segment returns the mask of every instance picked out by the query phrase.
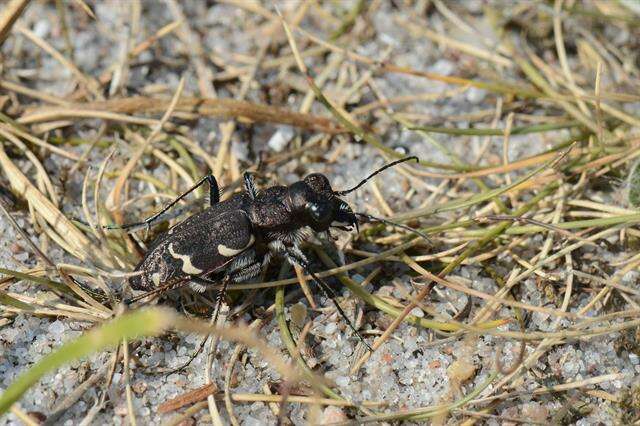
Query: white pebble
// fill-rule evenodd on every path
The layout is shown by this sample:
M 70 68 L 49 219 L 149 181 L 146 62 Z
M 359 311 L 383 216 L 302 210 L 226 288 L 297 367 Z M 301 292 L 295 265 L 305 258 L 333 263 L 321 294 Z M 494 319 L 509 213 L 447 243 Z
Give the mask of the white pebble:
M 350 378 L 346 376 L 338 376 L 335 380 L 335 382 L 338 386 L 343 387 L 347 386 L 350 382 Z
M 320 424 L 328 424 L 342 422 L 348 420 L 346 416 L 343 411 L 339 408 L 334 406 L 329 406 L 325 408 L 322 417 Z
M 332 334 L 336 331 L 337 327 L 336 323 L 330 323 L 325 326 L 325 333 L 330 335 L 331 334 Z
M 412 315 L 419 318 L 423 318 L 424 317 L 424 313 L 420 308 L 416 307 L 409 313 Z
M 439 59 L 431 68 L 430 66 L 430 71 L 440 74 L 444 75 L 448 75 L 452 73 L 455 68 L 455 67 L 452 62 L 444 59 Z
M 632 270 L 633 271 L 629 271 L 623 275 L 622 279 L 622 283 L 626 285 L 635 285 L 637 281 L 640 274 L 638 271 Z
M 40 20 L 36 22 L 34 26 L 33 31 L 37 36 L 41 38 L 45 38 L 49 35 L 50 29 L 50 25 L 48 21 L 46 20 Z
M 482 89 L 472 87 L 467 90 L 466 97 L 469 102 L 473 104 L 477 104 L 481 103 L 484 99 L 486 95 L 486 91 Z
M 57 320 L 50 324 L 48 328 L 51 333 L 55 335 L 59 335 L 63 333 L 66 329 L 65 325 L 64 325 L 61 321 Z
M 294 131 L 291 127 L 287 126 L 280 126 L 277 131 L 273 134 L 268 143 L 268 145 L 273 151 L 277 152 L 281 152 L 286 146 L 293 137 L 294 135 Z
M 14 328 L 5 328 L 3 331 L 3 340 L 4 340 L 8 343 L 13 343 L 18 335 L 19 333 L 18 329 Z
M 264 424 L 264 422 L 251 416 L 247 416 L 243 419 L 242 423 L 243 425 L 248 426 L 258 426 Z
M 29 256 L 30 255 L 26 252 L 23 252 L 19 253 L 14 256 L 16 260 L 21 262 L 25 262 L 28 260 Z

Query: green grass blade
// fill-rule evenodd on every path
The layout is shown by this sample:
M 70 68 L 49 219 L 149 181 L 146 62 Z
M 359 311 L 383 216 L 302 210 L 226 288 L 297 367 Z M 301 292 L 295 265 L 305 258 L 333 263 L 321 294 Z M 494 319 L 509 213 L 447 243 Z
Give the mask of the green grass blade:
M 0 291 L 0 305 L 11 306 L 15 307 L 24 311 L 32 311 L 35 309 L 31 305 L 14 298 L 5 293 Z
M 5 413 L 30 387 L 41 379 L 46 374 L 58 368 L 63 365 L 91 354 L 119 344 L 124 339 L 133 339 L 143 336 L 152 336 L 160 334 L 172 324 L 176 315 L 170 310 L 156 307 L 128 313 L 116 319 L 86 333 L 76 339 L 64 344 L 58 349 L 47 355 L 28 370 L 20 375 L 7 389 L 0 397 L 0 414 Z
M 466 135 L 471 136 L 505 136 L 505 129 L 473 128 L 454 128 L 448 127 L 411 125 L 407 127 L 410 130 L 419 130 L 434 133 L 438 133 L 462 136 Z M 510 130 L 510 135 L 522 135 L 552 131 L 556 130 L 573 128 L 582 126 L 580 122 L 575 120 L 561 123 L 552 123 L 538 124 L 529 126 L 515 127 Z
M 47 286 L 53 289 L 67 294 L 74 295 L 74 293 L 64 284 L 60 282 L 52 281 L 45 277 L 39 277 L 24 273 L 4 268 L 0 268 L 0 273 L 16 278 L 21 280 L 28 281 Z

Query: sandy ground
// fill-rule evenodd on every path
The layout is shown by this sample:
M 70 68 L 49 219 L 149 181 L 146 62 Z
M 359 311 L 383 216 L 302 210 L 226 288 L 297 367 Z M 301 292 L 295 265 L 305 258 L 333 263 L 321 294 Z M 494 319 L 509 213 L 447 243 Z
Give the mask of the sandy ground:
M 505 342 L 489 335 L 444 340 L 431 330 L 401 324 L 394 336 L 353 375 L 348 371 L 362 349 L 330 302 L 317 293 L 314 297 L 320 309 L 307 311 L 311 324 L 307 362 L 333 385 L 338 394 L 356 403 L 383 400 L 386 412 L 429 406 L 458 399 L 486 381 L 494 366 L 496 350 Z M 533 396 L 532 390 L 614 373 L 614 380 L 606 380 L 588 388 L 614 395 L 629 387 L 640 370 L 639 356 L 620 347 L 621 333 L 610 334 L 551 347 L 515 384 L 504 389 L 517 392 L 493 408 L 492 414 L 547 423 L 570 406 L 589 405 L 597 409 L 583 415 L 570 410 L 564 420 L 581 424 L 610 424 L 618 417 L 617 405 L 593 392 L 581 391 Z M 177 335 L 143 340 L 135 352 L 143 368 L 133 369 L 134 406 L 140 424 L 160 424 L 175 414 L 158 414 L 158 405 L 204 384 L 205 356 L 199 356 L 186 370 L 166 376 L 153 371 L 183 364 L 200 343 L 199 335 Z M 350 47 L 366 57 L 391 58 L 395 64 L 447 75 L 465 74 L 471 65 L 462 57 L 443 53 L 434 42 L 413 36 L 401 22 L 412 17 L 419 5 L 398 7 L 382 1 L 367 22 L 366 38 Z M 97 76 L 117 60 L 126 47 L 131 5 L 116 1 L 95 3 L 96 24 L 74 4 L 66 4 L 75 64 L 87 75 Z M 79 336 L 88 324 L 61 318 L 20 315 L 6 317 L 0 328 L 0 390 L 7 387 L 23 370 L 70 339 Z M 208 53 L 229 64 L 246 64 L 260 48 L 253 29 L 264 19 L 239 7 L 188 1 L 181 6 L 190 26 Z M 495 108 L 496 97 L 480 89 L 458 87 L 415 77 L 388 73 L 375 76 L 376 89 L 390 99 L 402 95 L 457 92 L 436 101 L 413 103 L 411 111 L 440 123 L 445 117 Z M 174 37 L 167 37 L 138 58 L 127 79 L 129 93 L 161 87 L 163 96 L 170 96 L 182 76 L 186 79 L 185 94 L 199 94 L 198 80 L 191 61 L 185 60 L 191 49 Z M 69 71 L 22 36 L 15 36 L 2 47 L 4 79 L 17 79 L 37 90 L 64 97 L 73 89 Z M 344 143 L 334 164 L 323 161 L 338 150 L 337 142 L 315 155 L 286 163 L 274 175 L 281 183 L 289 183 L 310 172 L 325 172 L 339 189 L 354 183 L 384 160 L 369 145 Z M 23 411 L 48 415 L 57 404 L 111 359 L 108 352 L 66 366 L 46 376 L 19 401 Z M 250 133 L 244 125 L 234 134 L 231 149 L 238 160 L 247 165 L 255 160 L 255 152 L 289 149 L 290 139 L 303 133 L 286 126 L 263 124 L 253 126 Z M 277 387 L 280 377 L 254 350 L 246 351 L 234 367 L 233 394 L 264 393 L 266 387 Z M 374 293 L 404 299 L 418 290 L 406 265 L 389 262 L 350 272 L 350 277 L 359 282 L 378 266 L 383 266 L 382 274 L 365 288 Z M 448 159 L 416 133 L 398 129 L 381 115 L 377 131 L 388 146 L 406 148 L 410 153 L 437 163 Z M 34 2 L 19 23 L 64 52 L 65 46 L 54 5 Z M 0 266 L 14 270 L 36 265 L 37 260 L 4 219 L 0 223 Z M 93 418 L 93 423 L 127 424 L 122 373 L 118 368 L 108 389 L 108 404 Z M 382 194 L 396 213 L 418 206 L 427 196 L 405 199 L 406 179 L 393 170 L 377 181 Z M 540 136 L 533 135 L 513 136 L 508 155 L 513 159 L 541 152 L 569 135 L 565 129 Z M 169 7 L 160 2 L 143 2 L 140 41 L 176 18 Z M 232 407 L 241 425 L 274 424 L 277 419 L 271 406 L 261 402 L 239 402 Z M 219 141 L 219 120 L 203 119 L 190 123 L 190 135 L 206 152 L 215 155 Z M 469 162 L 478 161 L 485 138 L 436 135 L 436 139 Z M 61 424 L 76 424 L 85 417 L 105 388 L 103 382 L 93 386 L 57 421 Z M 495 281 L 473 264 L 457 268 L 452 275 L 474 289 L 493 294 L 499 289 Z M 427 305 L 442 314 L 464 307 L 469 299 L 460 293 L 440 288 Z M 70 217 L 80 213 L 83 172 L 79 172 L 66 183 L 62 208 Z M 258 72 L 246 99 L 264 103 L 269 84 L 283 79 L 277 68 Z M 583 248 L 578 254 L 612 263 L 624 258 L 614 234 L 609 244 Z M 224 341 L 219 345 L 212 373 L 218 388 L 224 389 L 224 378 L 234 346 Z M 520 286 L 519 301 L 543 306 L 548 299 L 533 275 Z M 371 189 L 366 187 L 348 199 L 358 209 L 384 214 Z M 533 312 L 527 326 L 529 330 L 552 331 L 566 324 L 564 320 Z M 251 322 L 273 302 L 273 291 L 258 292 L 254 306 L 242 314 L 239 321 Z M 73 162 L 52 154 L 43 162 L 53 181 L 58 183 Z M 362 329 L 377 333 L 391 322 L 385 314 L 366 308 Z M 287 355 L 274 318 L 267 317 L 259 335 Z M 90 140 L 98 134 L 99 120 L 83 120 L 64 131 Z M 309 405 L 290 402 L 285 416 L 296 425 L 308 422 Z M 350 317 L 362 312 L 365 305 L 340 287 L 341 302 Z M 325 423 L 355 416 L 356 410 L 330 407 L 321 412 Z M 13 210 L 19 224 L 39 243 L 27 210 Z M 45 297 L 34 285 L 22 282 L 10 285 L 7 291 Z M 119 142 L 111 168 L 121 168 L 132 149 Z M 78 263 L 53 243 L 46 253 L 56 262 Z M 336 53 L 307 60 L 307 65 L 316 70 L 341 57 Z M 284 106 L 297 110 L 306 93 L 296 90 L 282 100 Z M 320 16 L 305 18 L 302 26 L 326 37 Z M 519 350 L 518 341 L 504 343 L 504 363 L 510 366 Z M 297 287 L 289 287 L 287 306 L 309 304 Z M 87 163 L 98 169 L 108 150 L 94 149 Z M 442 15 L 432 14 L 424 20 L 434 31 L 444 27 Z M 455 362 L 470 370 L 469 378 L 457 379 L 450 368 Z M 504 256 L 494 265 L 498 273 L 506 277 L 512 268 Z M 484 155 L 501 156 L 501 140 L 494 138 Z M 335 79 L 341 77 L 334 71 L 325 89 L 330 96 L 338 96 Z M 575 312 L 589 300 L 577 293 L 569 311 Z M 235 96 L 222 81 L 216 88 L 219 97 Z M 353 105 L 372 99 L 370 94 L 351 96 Z M 593 196 L 616 204 L 613 195 L 604 191 Z M 626 275 L 623 284 L 637 285 L 638 273 Z M 11 413 L 0 420 L 3 425 L 19 423 Z M 167 168 L 159 167 L 154 172 L 158 179 L 166 179 Z M 83 154 L 85 146 L 65 146 L 71 153 Z M 512 317 L 511 310 L 503 307 L 494 317 Z M 447 420 L 451 425 L 464 418 L 458 412 Z M 437 223 L 454 216 L 444 213 L 432 218 Z M 473 313 L 485 302 L 474 298 L 471 307 Z M 380 250 L 375 244 L 363 244 L 359 248 L 372 251 Z M 324 115 L 323 107 L 315 103 L 311 112 Z M 426 185 L 439 185 L 439 179 L 423 178 Z M 530 240 L 538 247 L 544 240 L 542 234 Z M 291 77 L 292 85 L 304 88 L 304 82 Z M 480 2 L 470 2 L 465 7 L 480 10 Z M 500 328 L 519 331 L 517 322 Z M 205 408 L 192 418 L 204 421 Z M 530 355 L 537 346 L 529 344 L 525 352 Z M 225 408 L 221 407 L 223 420 L 230 421 Z M 141 185 L 131 190 L 143 192 L 149 188 Z M 168 300 L 180 309 L 177 296 Z M 135 203 L 130 219 L 142 204 Z M 456 123 L 461 128 L 470 125 L 463 120 Z M 488 418 L 487 425 L 504 422 Z M 414 314 L 429 316 L 418 308 Z M 563 273 L 550 268 L 546 273 Z

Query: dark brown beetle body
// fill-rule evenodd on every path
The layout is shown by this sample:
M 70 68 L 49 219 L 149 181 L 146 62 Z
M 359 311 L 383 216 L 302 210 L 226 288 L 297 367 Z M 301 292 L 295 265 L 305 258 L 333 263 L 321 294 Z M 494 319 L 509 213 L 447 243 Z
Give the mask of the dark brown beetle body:
M 247 191 L 233 196 L 227 200 L 213 204 L 203 212 L 192 216 L 171 228 L 154 242 L 135 270 L 143 273 L 129 279 L 133 289 L 149 291 L 167 283 L 188 280 L 194 277 L 205 277 L 224 270 L 232 281 L 238 282 L 255 277 L 263 264 L 267 263 L 273 255 L 282 256 L 291 261 L 302 254 L 297 245 L 310 236 L 312 231 L 325 232 L 334 224 L 348 227 L 357 225 L 357 219 L 347 204 L 336 196 L 325 175 L 313 174 L 289 186 L 273 186 L 257 193 L 251 193 L 252 183 L 246 185 Z M 200 290 L 201 286 L 197 285 L 193 287 Z
M 369 347 L 341 308 L 331 287 L 311 270 L 307 258 L 298 246 L 314 233 L 328 233 L 331 227 L 343 230 L 358 229 L 358 218 L 383 222 L 411 231 L 425 238 L 424 234 L 402 225 L 361 213 L 355 213 L 340 197 L 357 189 L 378 173 L 397 164 L 417 158 L 408 157 L 383 166 L 349 190 L 334 192 L 327 177 L 321 174 L 312 174 L 288 186 L 274 186 L 261 191 L 256 190 L 252 177 L 249 173 L 244 174 L 245 191 L 222 202 L 216 179 L 208 175 L 158 213 L 143 222 L 121 226 L 124 230 L 142 225 L 148 226 L 181 199 L 205 182 L 210 184 L 210 207 L 174 226 L 155 240 L 135 270 L 139 273 L 129 278 L 130 287 L 147 293 L 127 300 L 131 303 L 154 293 L 189 283 L 194 290 L 203 291 L 210 285 L 220 285 L 218 308 L 229 283 L 246 281 L 257 276 L 265 265 L 276 256 L 304 269 L 320 287 L 362 342 Z M 214 316 L 214 322 L 219 311 L 217 307 Z

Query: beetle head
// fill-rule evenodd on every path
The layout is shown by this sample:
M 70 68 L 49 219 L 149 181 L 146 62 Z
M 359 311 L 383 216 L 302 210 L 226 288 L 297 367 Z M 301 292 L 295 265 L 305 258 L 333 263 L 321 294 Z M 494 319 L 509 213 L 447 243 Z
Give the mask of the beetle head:
M 345 228 L 358 227 L 358 222 L 357 218 L 347 203 L 339 198 L 333 190 L 327 177 L 322 174 L 315 173 L 307 176 L 301 181 L 296 182 L 289 187 L 289 191 L 291 203 L 291 207 L 294 213 L 303 221 L 304 225 L 311 227 L 314 231 L 319 232 L 327 231 L 332 226 L 337 226 Z
M 358 216 L 341 197 L 355 191 L 379 173 L 398 164 L 411 160 L 418 160 L 417 157 L 407 157 L 387 164 L 376 170 L 352 188 L 340 191 L 333 190 L 329 181 L 325 175 L 318 173 L 311 174 L 287 187 L 283 186 L 272 187 L 260 192 L 252 204 L 249 213 L 253 224 L 264 232 L 274 235 L 297 235 L 296 231 L 308 226 L 316 232 L 324 232 L 333 227 L 345 230 L 358 229 Z

